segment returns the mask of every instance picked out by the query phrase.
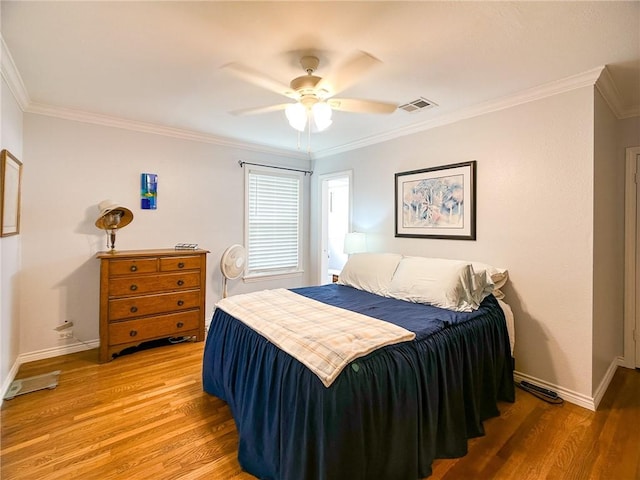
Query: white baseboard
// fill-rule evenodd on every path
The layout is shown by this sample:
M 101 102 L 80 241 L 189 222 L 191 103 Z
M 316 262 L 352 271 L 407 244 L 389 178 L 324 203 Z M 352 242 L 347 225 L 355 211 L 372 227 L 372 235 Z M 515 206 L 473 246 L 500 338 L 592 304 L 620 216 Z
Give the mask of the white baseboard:
M 517 382 L 524 380 L 531 383 L 556 392 L 564 400 L 587 409 L 594 411 L 596 410 L 609 385 L 618 366 L 624 364 L 624 358 L 618 357 L 613 360 L 600 384 L 597 389 L 593 397 L 588 396 L 562 387 L 554 384 L 549 383 L 535 377 L 514 371 L 514 380 Z
M 86 342 L 79 342 L 63 346 L 51 348 L 19 355 L 7 376 L 1 390 L 2 394 L 0 398 L 0 408 L 4 400 L 4 396 L 10 386 L 13 382 L 18 372 L 21 365 L 30 362 L 88 350 L 99 347 L 99 339 Z
M 51 348 L 19 355 L 17 360 L 22 364 L 30 362 L 78 352 L 88 350 L 99 347 L 99 340 L 98 339 L 87 342 L 82 342 L 78 341 L 75 343 L 58 347 Z
M 564 400 L 590 410 L 595 411 L 595 405 L 592 398 L 585 395 L 562 387 L 557 385 L 546 382 L 538 378 L 515 371 L 514 372 L 514 380 L 517 382 L 524 380 L 531 383 L 556 392 Z
M 603 378 L 600 384 L 596 390 L 594 394 L 594 403 L 596 410 L 603 397 L 619 365 L 620 366 L 624 366 L 624 357 L 618 357 L 613 360 Z
M 516 371 L 514 371 L 514 381 L 519 382 L 523 380 L 557 392 L 560 397 L 569 402 L 590 410 L 595 411 L 603 397 L 613 377 L 618 366 L 625 366 L 624 357 L 618 357 L 613 360 L 593 397 L 588 396 L 544 381 L 535 377 Z M 99 347 L 99 339 L 86 342 L 77 342 L 73 344 L 28 353 L 19 355 L 10 371 L 1 388 L 0 407 L 2 406 L 3 398 L 5 393 L 13 381 L 21 365 L 30 362 L 87 350 Z

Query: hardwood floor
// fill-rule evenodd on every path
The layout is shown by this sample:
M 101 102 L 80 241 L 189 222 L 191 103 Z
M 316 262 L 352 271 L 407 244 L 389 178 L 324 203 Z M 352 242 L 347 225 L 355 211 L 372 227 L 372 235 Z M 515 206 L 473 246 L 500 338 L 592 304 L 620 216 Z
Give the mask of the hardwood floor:
M 200 379 L 203 342 L 181 344 L 147 350 L 124 356 L 106 364 L 97 364 L 97 349 L 22 365 L 17 379 L 61 369 L 58 388 L 23 395 L 4 402 L 1 412 L 0 477 L 5 480 L 101 479 L 254 479 L 242 471 L 236 460 L 238 441 L 234 422 L 226 403 L 203 392 Z M 469 441 L 469 454 L 462 458 L 434 462 L 432 479 L 519 479 L 587 479 L 640 480 L 640 372 L 619 367 L 597 413 L 566 403 L 561 406 L 548 404 L 518 389 L 515 404 L 501 403 L 501 416 L 485 422 L 486 436 Z

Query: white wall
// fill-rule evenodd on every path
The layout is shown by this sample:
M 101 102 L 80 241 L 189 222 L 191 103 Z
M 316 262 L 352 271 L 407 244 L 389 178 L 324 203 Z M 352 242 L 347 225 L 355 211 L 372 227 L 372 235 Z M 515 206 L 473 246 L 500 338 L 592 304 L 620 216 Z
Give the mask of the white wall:
M 3 394 L 14 374 L 12 370 L 19 353 L 19 337 L 21 324 L 19 320 L 19 296 L 18 279 L 20 264 L 21 235 L 0 238 L 0 385 Z M 0 134 L 2 149 L 7 149 L 23 163 L 23 171 L 30 167 L 23 157 L 23 133 L 22 129 L 23 115 L 3 78 L 1 82 L 1 125 Z
M 584 88 L 408 136 L 370 147 L 317 160 L 314 175 L 353 168 L 353 229 L 369 233 L 369 248 L 374 251 L 389 251 L 416 255 L 477 260 L 508 268 L 511 280 L 504 291 L 516 317 L 516 370 L 590 399 L 592 392 L 592 371 L 593 169 L 593 87 Z M 477 160 L 477 241 L 394 238 L 394 173 L 461 162 Z M 316 260 L 318 243 L 312 243 L 312 259 Z M 318 212 L 312 208 L 311 225 L 315 225 Z M 312 196 L 319 193 L 315 181 L 312 185 Z M 312 227 L 312 242 L 318 237 Z
M 59 340 L 53 328 L 66 320 L 74 321 L 74 332 L 81 341 L 90 342 L 98 339 L 99 262 L 95 258 L 96 251 L 105 250 L 105 235 L 93 225 L 98 214 L 97 204 L 104 199 L 112 199 L 130 208 L 134 214 L 133 222 L 117 234 L 116 249 L 172 248 L 178 242 L 196 243 L 211 252 L 208 257 L 206 314 L 209 321 L 215 303 L 221 296 L 222 281 L 218 265 L 221 254 L 229 244 L 243 243 L 244 170 L 237 165 L 239 160 L 308 169 L 308 162 L 202 143 L 25 113 L 24 155 L 28 162 L 23 181 L 22 256 L 20 310 L 21 331 L 20 352 L 26 354 L 64 347 L 69 340 Z M 140 173 L 158 173 L 158 210 L 140 210 Z M 300 286 L 307 283 L 308 272 L 303 277 L 246 284 L 239 281 L 229 283 L 229 294 L 267 288 Z M 308 228 L 304 236 L 304 245 L 308 243 Z M 308 195 L 304 215 L 308 210 Z
M 606 375 L 614 359 L 623 354 L 624 310 L 624 216 L 625 156 L 624 151 L 618 148 L 618 138 L 619 122 L 599 92 L 595 89 L 594 98 L 594 206 L 594 215 L 593 290 L 594 294 L 593 313 L 593 363 L 592 380 L 594 393 Z

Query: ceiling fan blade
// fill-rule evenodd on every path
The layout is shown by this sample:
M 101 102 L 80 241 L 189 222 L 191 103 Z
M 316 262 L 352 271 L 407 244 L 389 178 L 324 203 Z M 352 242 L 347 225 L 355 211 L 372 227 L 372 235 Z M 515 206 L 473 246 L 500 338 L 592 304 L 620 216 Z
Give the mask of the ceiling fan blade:
M 361 51 L 355 54 L 335 71 L 330 73 L 327 77 L 322 79 L 319 83 L 316 88 L 321 89 L 325 89 L 329 91 L 331 96 L 344 90 L 355 83 L 368 71 L 375 66 L 381 63 L 381 61 L 365 52 Z
M 298 99 L 298 94 L 285 84 L 266 75 L 256 70 L 238 63 L 230 63 L 222 66 L 221 68 L 242 79 L 257 86 L 268 90 L 294 99 Z
M 261 107 L 256 107 L 237 110 L 229 112 L 234 115 L 239 116 L 251 115 L 267 113 L 275 111 L 285 110 L 288 105 L 292 105 L 289 103 L 285 103 L 283 104 L 279 104 Z
M 368 100 L 336 98 L 332 98 L 327 102 L 332 109 L 339 111 L 343 111 L 357 113 L 389 114 L 394 112 L 397 108 L 396 104 Z

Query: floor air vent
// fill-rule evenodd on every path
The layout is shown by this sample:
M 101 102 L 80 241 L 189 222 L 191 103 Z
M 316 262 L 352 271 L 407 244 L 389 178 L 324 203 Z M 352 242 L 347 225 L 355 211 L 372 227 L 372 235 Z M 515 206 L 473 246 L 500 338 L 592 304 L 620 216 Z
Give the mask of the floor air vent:
M 419 111 L 437 106 L 435 103 L 422 97 L 415 100 L 399 106 L 398 108 L 406 111 L 412 113 Z

